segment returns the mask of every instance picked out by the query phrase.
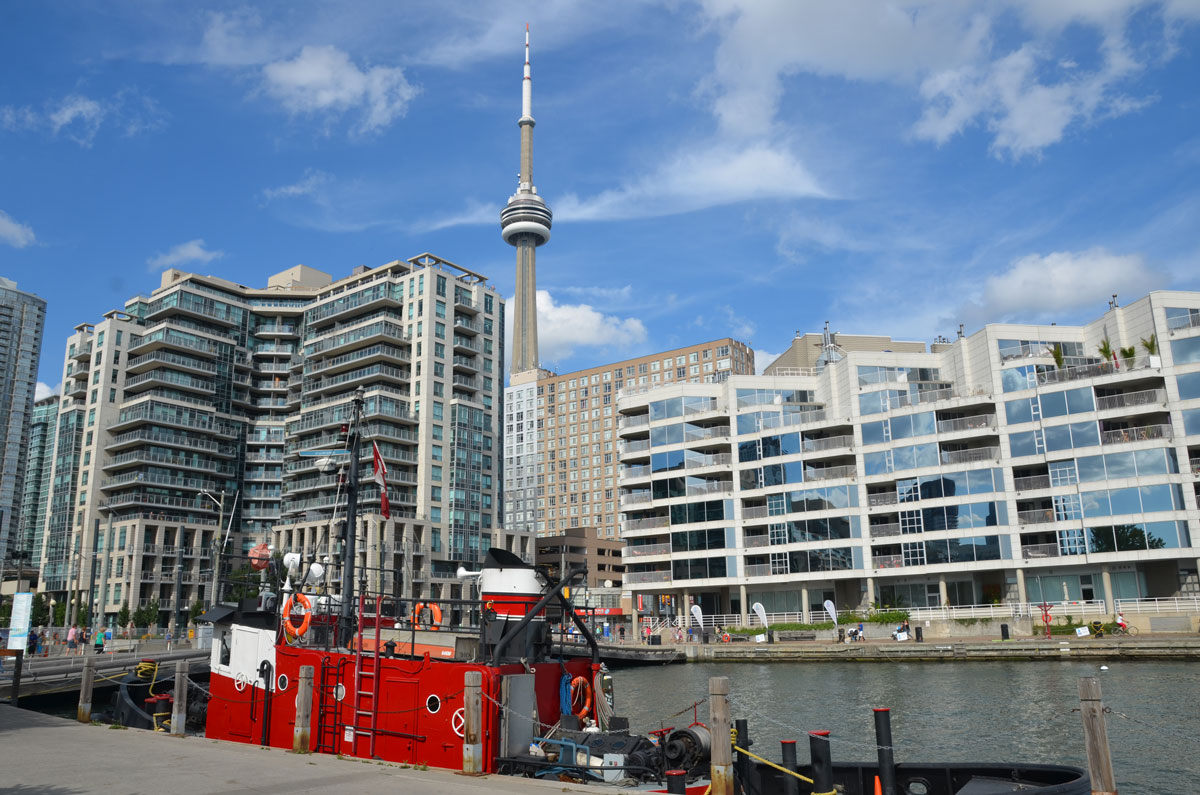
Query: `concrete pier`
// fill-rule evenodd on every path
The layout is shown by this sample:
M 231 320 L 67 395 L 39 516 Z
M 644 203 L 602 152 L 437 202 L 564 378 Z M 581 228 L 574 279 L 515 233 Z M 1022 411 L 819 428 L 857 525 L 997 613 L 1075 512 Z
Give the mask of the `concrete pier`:
M 168 791 L 174 795 L 277 793 L 373 792 L 421 795 L 434 792 L 446 795 L 491 795 L 495 793 L 528 793 L 595 792 L 595 787 L 498 776 L 472 778 L 437 769 L 421 770 L 387 763 L 317 754 L 297 755 L 282 750 L 192 737 L 181 738 L 147 731 L 113 729 L 105 725 L 83 725 L 70 720 L 0 705 L 0 745 L 4 750 L 4 783 L 23 792 L 87 793 L 147 793 Z

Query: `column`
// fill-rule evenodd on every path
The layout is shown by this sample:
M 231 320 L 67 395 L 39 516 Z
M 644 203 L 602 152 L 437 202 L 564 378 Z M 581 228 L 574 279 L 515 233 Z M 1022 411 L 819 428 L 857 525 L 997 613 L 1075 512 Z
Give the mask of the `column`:
M 1024 570 L 1019 568 L 1015 570 L 1016 574 L 1018 600 L 1022 607 L 1028 603 L 1028 598 Z
M 939 575 L 938 582 L 940 607 L 948 607 L 948 590 L 945 575 Z
M 801 590 L 801 623 L 809 623 L 810 619 L 810 602 L 809 591 L 806 585 Z
M 1110 615 L 1115 614 L 1115 602 L 1113 597 L 1112 580 L 1109 566 L 1105 563 L 1101 568 L 1102 586 L 1104 593 L 1105 612 Z
M 874 577 L 867 576 L 866 581 L 866 601 L 868 607 L 873 606 L 876 600 Z
M 739 585 L 740 605 L 740 614 L 742 626 L 747 626 L 749 623 L 748 619 L 749 609 L 747 602 L 747 589 L 744 583 Z

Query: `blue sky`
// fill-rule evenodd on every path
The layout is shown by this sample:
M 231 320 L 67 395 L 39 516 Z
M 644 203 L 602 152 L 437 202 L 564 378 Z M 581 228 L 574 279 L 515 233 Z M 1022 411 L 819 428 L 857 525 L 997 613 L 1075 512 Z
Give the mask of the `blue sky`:
M 991 321 L 1078 321 L 1098 316 L 1114 291 L 1126 302 L 1156 288 L 1196 289 L 1200 246 L 1200 2 L 1123 0 L 826 3 L 795 0 L 674 0 L 631 2 L 134 3 L 130 2 L 9 2 L 0 10 L 0 273 L 50 300 L 40 380 L 54 386 L 69 329 L 157 286 L 159 272 L 170 265 L 260 286 L 273 273 L 301 262 L 343 277 L 353 268 L 430 251 L 487 275 L 506 296 L 513 291 L 514 253 L 499 237 L 498 210 L 516 187 L 523 27 L 532 24 L 535 131 L 534 180 L 555 212 L 554 235 L 538 254 L 542 360 L 561 372 L 728 334 L 748 341 L 764 366 L 799 331 L 833 329 L 925 340 Z

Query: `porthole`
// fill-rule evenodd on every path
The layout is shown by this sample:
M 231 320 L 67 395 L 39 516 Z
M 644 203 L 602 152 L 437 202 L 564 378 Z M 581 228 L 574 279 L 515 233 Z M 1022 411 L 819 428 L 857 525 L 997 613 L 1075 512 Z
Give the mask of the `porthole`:
M 339 703 L 344 699 L 345 693 L 345 688 L 343 684 L 340 683 L 335 686 L 334 692 L 335 698 Z
M 286 691 L 289 683 L 289 680 L 286 674 L 280 674 L 277 678 L 276 682 L 277 690 L 282 691 Z
M 426 702 L 427 710 L 432 714 L 437 713 L 441 707 L 441 699 L 436 695 L 430 695 Z

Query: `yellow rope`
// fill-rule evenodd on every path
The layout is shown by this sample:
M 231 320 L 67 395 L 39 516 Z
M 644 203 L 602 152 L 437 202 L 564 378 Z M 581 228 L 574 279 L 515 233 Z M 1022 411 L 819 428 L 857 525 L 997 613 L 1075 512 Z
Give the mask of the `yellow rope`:
M 801 780 L 809 784 L 815 784 L 814 780 L 772 762 L 762 757 L 756 755 L 734 744 L 733 749 L 755 760 L 781 772 L 785 773 Z M 814 793 L 811 795 L 836 795 L 833 791 L 826 793 Z

